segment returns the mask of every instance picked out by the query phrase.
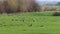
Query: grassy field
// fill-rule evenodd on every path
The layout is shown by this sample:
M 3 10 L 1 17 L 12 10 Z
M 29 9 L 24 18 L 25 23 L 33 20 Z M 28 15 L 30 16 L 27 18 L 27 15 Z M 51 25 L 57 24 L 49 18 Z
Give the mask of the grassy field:
M 5 14 L 0 14 L 0 34 L 60 34 L 60 16 L 52 16 L 54 12 L 38 12 L 34 13 L 28 13 L 24 14 L 26 13 L 22 14 L 7 14 L 9 15 Z

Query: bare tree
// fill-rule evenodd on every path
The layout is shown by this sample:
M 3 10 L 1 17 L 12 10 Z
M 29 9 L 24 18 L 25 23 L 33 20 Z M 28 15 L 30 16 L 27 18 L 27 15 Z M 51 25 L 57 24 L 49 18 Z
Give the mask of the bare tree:
M 36 12 L 34 11 L 40 11 L 41 8 L 40 7 L 35 1 L 36 0 L 22 0 L 22 3 L 21 8 L 23 12 L 34 12 L 32 11 Z
M 7 0 L 10 10 L 14 12 L 14 14 L 17 10 L 18 6 L 18 1 L 16 0 Z
M 40 11 L 39 5 L 34 1 L 36 0 L 7 0 L 3 2 L 1 6 L 0 4 L 0 7 L 3 9 L 0 9 L 1 11 L 0 12 L 4 13 L 4 12 L 8 13 L 12 13 L 23 12 L 33 12 Z

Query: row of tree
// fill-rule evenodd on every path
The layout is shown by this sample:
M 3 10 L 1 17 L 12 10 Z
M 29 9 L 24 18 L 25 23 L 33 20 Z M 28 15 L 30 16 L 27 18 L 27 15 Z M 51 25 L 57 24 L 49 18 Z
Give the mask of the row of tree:
M 40 11 L 41 8 L 40 7 L 35 1 L 36 0 L 6 0 L 0 3 L 0 13 L 13 13 L 26 12 L 34 12 L 32 11 L 36 12 L 34 11 Z

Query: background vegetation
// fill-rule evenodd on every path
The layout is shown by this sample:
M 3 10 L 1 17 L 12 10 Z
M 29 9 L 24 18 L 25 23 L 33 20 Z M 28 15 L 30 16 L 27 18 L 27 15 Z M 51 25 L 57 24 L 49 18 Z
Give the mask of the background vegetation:
M 60 34 L 60 10 L 59 5 L 57 9 L 57 6 L 51 7 L 53 6 L 40 6 L 33 0 L 5 0 L 7 1 L 2 1 L 0 4 L 0 34 Z

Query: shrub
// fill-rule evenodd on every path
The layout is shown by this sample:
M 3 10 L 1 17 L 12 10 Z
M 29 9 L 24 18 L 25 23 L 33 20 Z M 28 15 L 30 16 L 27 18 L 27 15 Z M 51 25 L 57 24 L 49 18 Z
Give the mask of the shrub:
M 60 16 L 60 12 L 56 12 L 52 15 L 55 16 Z

